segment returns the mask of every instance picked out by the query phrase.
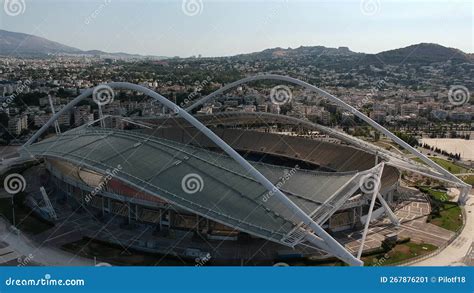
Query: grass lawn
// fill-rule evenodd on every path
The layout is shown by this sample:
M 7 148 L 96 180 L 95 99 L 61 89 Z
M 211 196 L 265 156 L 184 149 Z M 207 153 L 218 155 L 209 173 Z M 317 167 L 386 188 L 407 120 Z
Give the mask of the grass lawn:
M 439 201 L 444 202 L 449 200 L 449 197 L 446 192 L 439 190 L 434 189 L 424 186 L 418 186 L 419 190 L 427 194 L 433 199 Z
M 426 187 L 419 187 L 420 191 L 428 194 L 432 200 L 431 199 L 431 203 L 432 211 L 428 218 L 428 222 L 448 230 L 456 232 L 462 227 L 463 222 L 461 209 L 457 203 L 449 201 L 449 197 L 446 193 L 442 191 L 436 190 Z
M 465 173 L 469 171 L 467 169 L 456 164 L 450 161 L 436 157 L 429 157 L 430 159 L 445 169 L 454 174 Z M 417 158 L 414 159 L 414 160 L 420 163 L 424 163 L 421 159 Z
M 468 184 L 473 185 L 474 185 L 474 175 L 469 175 L 471 176 L 462 176 L 461 179 Z
M 466 168 L 459 166 L 454 163 L 450 161 L 435 157 L 430 157 L 430 159 L 447 170 L 454 174 L 456 174 L 468 172 L 468 171 Z
M 362 259 L 366 266 L 382 266 L 395 264 L 405 260 L 429 253 L 436 250 L 438 247 L 434 245 L 430 244 L 420 244 L 412 242 L 408 242 L 401 244 L 397 244 L 393 249 L 386 253 L 381 253 L 369 256 L 363 257 Z
M 450 202 L 446 202 L 441 204 L 439 208 L 439 213 L 435 212 L 430 213 L 429 222 L 433 224 L 443 228 L 451 231 L 456 232 L 461 228 L 463 223 L 462 214 L 460 207 L 455 203 Z
M 469 170 L 450 161 L 443 159 L 435 157 L 428 157 L 432 160 L 439 165 L 453 174 L 468 173 Z M 474 185 L 474 175 L 469 175 L 471 176 L 466 176 L 460 177 L 463 181 L 471 185 Z M 424 164 L 424 162 L 420 160 L 422 159 L 416 158 L 414 160 L 420 163 Z

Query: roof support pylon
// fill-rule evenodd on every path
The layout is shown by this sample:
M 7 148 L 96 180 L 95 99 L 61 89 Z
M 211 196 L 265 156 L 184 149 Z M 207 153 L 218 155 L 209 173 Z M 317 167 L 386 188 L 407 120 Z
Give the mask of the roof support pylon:
M 471 188 L 469 187 L 465 187 L 461 189 L 460 190 L 460 194 L 458 200 L 459 205 L 464 206 L 467 202 L 469 200 Z
M 400 222 L 397 217 L 391 209 L 390 207 L 381 194 L 378 191 L 377 196 L 377 197 L 385 210 L 385 211 L 387 215 L 391 221 L 395 226 L 399 226 L 400 224 Z
M 98 105 L 99 118 L 100 122 L 100 126 L 103 128 L 105 128 L 104 116 L 103 113 L 101 103 L 97 103 Z
M 56 112 L 55 111 L 54 106 L 51 95 L 48 95 L 48 98 L 52 114 L 54 116 Z M 58 121 L 56 119 L 55 122 L 54 126 L 56 134 L 60 134 L 61 132 Z
M 383 161 L 380 165 L 377 175 L 373 174 L 366 180 L 367 184 L 361 184 L 361 189 L 364 189 L 363 186 L 374 184 L 372 193 L 373 192 L 370 205 L 365 224 L 365 227 L 363 233 L 360 247 L 357 255 L 357 259 L 361 258 L 364 246 L 372 216 L 372 214 L 377 196 L 379 194 L 381 178 L 383 171 L 384 166 L 384 162 Z M 372 181 L 375 179 L 375 182 Z

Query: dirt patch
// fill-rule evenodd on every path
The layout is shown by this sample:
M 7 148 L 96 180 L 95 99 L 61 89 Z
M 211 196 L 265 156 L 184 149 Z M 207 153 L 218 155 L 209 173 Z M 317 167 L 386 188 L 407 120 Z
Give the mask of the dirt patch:
M 404 245 L 400 245 L 396 246 L 393 250 L 395 252 L 399 252 L 405 254 L 409 254 L 410 252 L 410 248 L 408 246 Z

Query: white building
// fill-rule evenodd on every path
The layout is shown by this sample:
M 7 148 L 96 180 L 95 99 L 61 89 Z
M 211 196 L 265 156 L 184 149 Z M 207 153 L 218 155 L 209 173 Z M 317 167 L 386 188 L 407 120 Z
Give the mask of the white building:
M 8 124 L 8 130 L 10 134 L 16 136 L 20 135 L 23 130 L 28 128 L 28 122 L 27 115 L 23 114 L 24 115 L 15 116 L 10 118 Z

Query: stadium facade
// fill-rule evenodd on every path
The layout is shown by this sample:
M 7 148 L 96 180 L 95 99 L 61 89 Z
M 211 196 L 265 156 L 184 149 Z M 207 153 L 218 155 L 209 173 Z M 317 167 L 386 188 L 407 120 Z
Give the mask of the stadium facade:
M 104 214 L 113 214 L 134 221 L 153 225 L 160 230 L 192 231 L 212 240 L 235 242 L 245 238 L 263 239 L 294 249 L 309 248 L 334 256 L 351 265 L 362 265 L 361 254 L 371 220 L 385 216 L 395 225 L 400 224 L 390 207 L 399 187 L 400 170 L 406 170 L 443 181 L 462 190 L 458 202 L 465 203 L 471 187 L 445 170 L 356 109 L 324 91 L 302 81 L 279 75 L 259 75 L 232 83 L 203 98 L 187 109 L 183 109 L 159 94 L 141 86 L 121 82 L 106 84 L 113 89 L 125 89 L 139 91 L 155 99 L 174 112 L 172 116 L 152 118 L 133 122 L 147 126 L 140 129 L 124 130 L 85 125 L 50 138 L 35 142 L 61 115 L 94 93 L 92 89 L 88 89 L 56 114 L 24 145 L 23 155 L 43 159 L 51 177 L 51 184 L 69 200 Z M 278 80 L 302 86 L 330 100 L 363 120 L 423 161 L 425 165 L 330 128 L 298 118 L 266 113 L 225 112 L 213 115 L 190 115 L 190 111 L 232 88 L 258 80 Z M 276 124 L 300 127 L 325 134 L 337 140 L 310 139 L 262 131 L 262 125 Z M 363 226 L 362 246 L 355 256 L 331 236 L 337 232 Z M 270 158 L 270 161 L 251 160 L 250 157 Z

